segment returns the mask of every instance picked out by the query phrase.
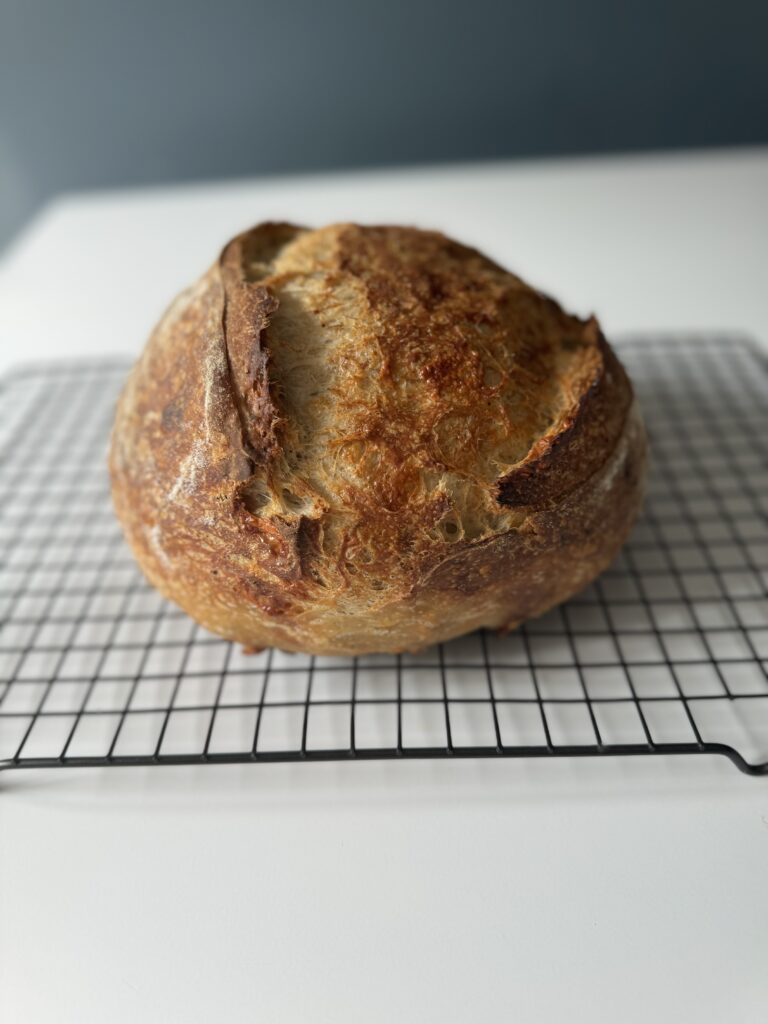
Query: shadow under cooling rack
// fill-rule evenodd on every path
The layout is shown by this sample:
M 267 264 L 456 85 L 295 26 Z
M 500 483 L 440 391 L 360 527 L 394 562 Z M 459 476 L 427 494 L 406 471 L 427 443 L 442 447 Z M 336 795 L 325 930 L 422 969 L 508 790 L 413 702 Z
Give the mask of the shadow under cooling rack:
M 514 757 L 721 753 L 747 773 L 768 773 L 768 411 L 765 360 L 741 338 L 635 338 L 619 346 L 643 406 L 651 438 L 652 472 L 644 514 L 615 565 L 575 599 L 506 637 L 477 633 L 415 655 L 330 658 L 288 655 L 276 650 L 252 656 L 202 630 L 145 584 L 122 540 L 110 506 L 104 458 L 115 398 L 125 374 L 125 365 L 63 363 L 16 372 L 2 382 L 0 410 L 0 768 L 54 766 L 431 757 Z

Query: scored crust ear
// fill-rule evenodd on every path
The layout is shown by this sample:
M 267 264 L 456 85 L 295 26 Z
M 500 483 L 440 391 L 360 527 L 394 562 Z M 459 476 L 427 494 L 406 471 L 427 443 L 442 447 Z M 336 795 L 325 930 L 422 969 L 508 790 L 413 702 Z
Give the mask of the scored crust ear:
M 524 458 L 501 477 L 497 485 L 497 501 L 507 508 L 527 507 L 541 507 L 567 494 L 600 468 L 613 453 L 600 442 L 606 437 L 619 437 L 632 401 L 632 392 L 626 373 L 608 345 L 594 317 L 584 324 L 583 338 L 591 344 L 591 355 L 570 382 L 570 401 L 559 419 L 532 447 Z
M 267 463 L 281 452 L 277 435 L 279 411 L 270 390 L 269 371 L 270 356 L 266 343 L 266 330 L 279 305 L 278 297 L 258 281 L 270 274 L 270 265 L 282 249 L 306 230 L 295 225 L 269 222 L 261 225 L 236 237 L 222 251 L 218 264 L 225 292 L 223 319 L 223 332 L 235 399 L 243 435 L 243 446 L 255 465 Z

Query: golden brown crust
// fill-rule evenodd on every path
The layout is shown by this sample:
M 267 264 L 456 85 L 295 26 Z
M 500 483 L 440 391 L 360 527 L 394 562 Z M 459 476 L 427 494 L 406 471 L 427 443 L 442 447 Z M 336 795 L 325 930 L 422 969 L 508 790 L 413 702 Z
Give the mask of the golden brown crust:
M 148 579 L 206 626 L 244 644 L 336 654 L 412 649 L 482 626 L 507 627 L 546 609 L 588 583 L 614 557 L 637 513 L 644 477 L 645 439 L 627 377 L 593 320 L 582 322 L 476 252 L 435 233 L 403 228 L 342 225 L 311 231 L 284 224 L 263 224 L 233 240 L 203 279 L 177 299 L 159 324 L 128 382 L 118 407 L 110 461 L 116 510 Z

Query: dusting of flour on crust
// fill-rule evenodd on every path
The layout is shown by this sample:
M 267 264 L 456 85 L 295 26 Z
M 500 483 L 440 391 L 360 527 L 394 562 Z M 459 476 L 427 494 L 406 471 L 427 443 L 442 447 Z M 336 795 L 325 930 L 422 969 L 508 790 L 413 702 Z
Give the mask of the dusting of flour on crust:
M 163 566 L 168 570 L 171 566 L 171 561 L 166 552 L 162 544 L 162 536 L 161 529 L 159 524 L 155 524 L 151 529 L 145 531 L 149 546 Z
M 182 462 L 179 468 L 179 473 L 173 486 L 167 493 L 168 502 L 175 502 L 180 494 L 188 495 L 194 492 L 196 482 L 199 474 L 206 468 L 206 456 L 208 445 L 199 438 L 194 443 L 192 449 Z
M 181 462 L 176 480 L 167 494 L 168 501 L 175 502 L 180 494 L 187 495 L 193 493 L 199 474 L 204 471 L 209 461 L 209 451 L 212 439 L 211 418 L 215 417 L 217 400 L 216 391 L 222 372 L 226 367 L 226 361 L 221 351 L 217 347 L 205 362 L 204 375 L 203 417 L 205 437 L 195 439 L 190 452 Z

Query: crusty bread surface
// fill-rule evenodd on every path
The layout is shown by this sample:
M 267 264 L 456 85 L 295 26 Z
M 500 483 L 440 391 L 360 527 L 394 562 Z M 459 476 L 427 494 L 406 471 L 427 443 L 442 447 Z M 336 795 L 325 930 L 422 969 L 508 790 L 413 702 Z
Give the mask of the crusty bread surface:
M 563 600 L 589 583 L 615 557 L 639 509 L 645 469 L 645 435 L 630 383 L 594 319 L 581 321 L 480 254 L 433 231 L 342 224 L 314 230 L 267 222 L 233 239 L 207 274 L 175 300 L 153 333 L 118 402 L 110 458 L 114 503 L 129 542 L 149 581 L 207 628 L 244 645 L 336 655 L 414 650 L 480 627 L 509 628 Z

